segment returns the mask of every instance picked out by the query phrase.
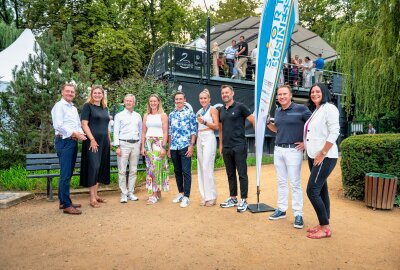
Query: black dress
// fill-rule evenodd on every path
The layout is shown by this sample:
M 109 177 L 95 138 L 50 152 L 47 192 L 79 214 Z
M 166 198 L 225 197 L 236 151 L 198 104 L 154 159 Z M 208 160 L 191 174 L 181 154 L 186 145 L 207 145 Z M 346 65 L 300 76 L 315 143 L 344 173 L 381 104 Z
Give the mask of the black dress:
M 85 103 L 82 110 L 81 116 L 81 120 L 87 120 L 90 130 L 98 145 L 98 151 L 96 152 L 89 151 L 90 143 L 89 139 L 83 141 L 82 146 L 80 177 L 80 186 L 89 187 L 96 185 L 97 183 L 110 184 L 110 143 L 108 135 L 109 114 L 107 108 L 87 103 Z

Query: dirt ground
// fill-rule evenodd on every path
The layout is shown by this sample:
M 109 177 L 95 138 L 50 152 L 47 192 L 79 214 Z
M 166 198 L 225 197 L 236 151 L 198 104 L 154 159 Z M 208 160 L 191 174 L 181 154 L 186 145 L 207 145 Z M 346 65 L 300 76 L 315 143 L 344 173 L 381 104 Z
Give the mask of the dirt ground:
M 300 230 L 293 228 L 293 215 L 290 208 L 286 219 L 275 221 L 266 220 L 271 213 L 236 213 L 236 209 L 223 209 L 217 206 L 211 207 L 200 207 L 196 175 L 193 176 L 191 203 L 186 210 L 171 202 L 177 192 L 175 180 L 171 179 L 170 191 L 164 194 L 162 200 L 156 205 L 146 206 L 146 191 L 141 187 L 137 191 L 140 201 L 119 204 L 119 192 L 108 192 L 101 195 L 109 201 L 97 210 L 89 206 L 87 194 L 76 195 L 72 197 L 74 202 L 83 204 L 83 214 L 79 216 L 63 215 L 56 202 L 50 203 L 43 198 L 38 198 L 7 209 L 0 209 L 0 269 L 178 269 L 400 269 L 400 210 L 396 209 L 389 211 L 373 210 L 365 206 L 363 202 L 349 200 L 343 197 L 342 192 L 340 166 L 337 166 L 329 180 L 329 186 L 331 198 L 331 224 L 333 232 L 331 239 L 313 240 L 306 238 L 306 228 L 316 224 L 317 219 L 308 198 L 304 197 L 304 212 L 305 228 Z M 276 206 L 277 192 L 276 175 L 272 165 L 262 166 L 261 202 Z M 218 191 L 218 202 L 225 200 L 229 195 L 226 175 L 224 170 L 215 171 Z M 255 167 L 250 167 L 249 172 L 250 185 L 248 202 L 252 203 L 256 202 Z M 302 173 L 303 194 L 305 189 L 309 172 L 304 161 Z

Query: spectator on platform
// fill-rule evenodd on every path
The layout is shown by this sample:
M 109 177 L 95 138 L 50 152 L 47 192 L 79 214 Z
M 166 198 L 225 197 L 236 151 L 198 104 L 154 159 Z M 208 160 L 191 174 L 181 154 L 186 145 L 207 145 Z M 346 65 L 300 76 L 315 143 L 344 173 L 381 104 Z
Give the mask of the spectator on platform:
M 296 54 L 294 59 L 293 57 L 291 60 L 291 65 L 290 80 L 294 86 L 298 86 L 299 74 L 299 56 L 297 55 Z
M 238 51 L 236 54 L 238 61 L 236 67 L 237 70 L 240 78 L 244 78 L 246 77 L 246 73 L 248 58 L 248 44 L 246 41 L 244 36 L 240 36 L 240 42 L 238 45 Z M 232 75 L 232 79 L 236 78 L 237 75 Z
M 221 77 L 225 77 L 225 63 L 226 65 L 225 59 L 222 52 L 221 53 L 220 51 L 219 56 L 217 60 L 217 63 L 219 71 L 219 76 Z
M 317 55 L 320 57 L 316 59 L 314 65 L 315 63 L 315 81 L 316 83 L 323 82 L 323 76 L 324 62 L 324 58 L 322 58 L 322 54 L 321 53 Z
M 233 74 L 233 70 L 235 63 L 235 56 L 237 52 L 236 41 L 237 40 L 232 40 L 231 44 L 233 44 L 224 50 L 224 54 L 226 59 L 226 62 L 229 67 L 229 72 L 228 76 L 231 77 Z
M 311 87 L 312 83 L 312 71 L 311 71 L 313 64 L 309 57 L 307 55 L 304 59 L 304 63 L 302 64 L 303 70 L 303 86 L 304 88 L 308 88 Z
M 220 50 L 217 42 L 214 42 L 212 48 L 211 53 L 212 53 L 213 71 L 213 76 L 219 77 L 219 69 L 218 65 L 219 51 Z
M 369 122 L 368 127 L 368 134 L 376 134 L 376 131 L 371 122 L 370 124 Z
M 198 40 L 196 42 L 195 47 L 196 45 L 196 50 L 198 51 L 205 52 L 207 51 L 207 47 L 206 43 L 205 36 L 203 33 Z
M 252 51 L 250 56 L 251 62 L 251 66 L 252 78 L 255 79 L 256 69 L 258 53 L 257 43 Z

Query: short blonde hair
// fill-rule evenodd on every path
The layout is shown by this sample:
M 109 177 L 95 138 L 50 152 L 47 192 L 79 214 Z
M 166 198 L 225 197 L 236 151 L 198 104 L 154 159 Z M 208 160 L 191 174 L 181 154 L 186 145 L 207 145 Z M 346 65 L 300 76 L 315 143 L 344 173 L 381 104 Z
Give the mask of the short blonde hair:
M 106 99 L 104 90 L 102 86 L 100 85 L 93 85 L 91 88 L 90 94 L 87 99 L 87 102 L 91 104 L 94 104 L 94 100 L 92 96 L 95 89 L 100 89 L 103 94 L 103 97 L 101 101 L 100 102 L 100 106 L 101 104 L 102 108 L 106 108 L 107 106 L 107 99 Z

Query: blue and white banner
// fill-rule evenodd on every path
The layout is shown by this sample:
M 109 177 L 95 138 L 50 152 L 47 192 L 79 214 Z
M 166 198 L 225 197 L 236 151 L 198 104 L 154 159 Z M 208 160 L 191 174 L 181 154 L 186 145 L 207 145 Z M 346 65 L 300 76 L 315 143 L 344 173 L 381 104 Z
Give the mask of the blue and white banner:
M 256 176 L 257 184 L 259 187 L 261 172 L 261 164 L 266 125 L 266 121 L 270 111 L 271 107 L 274 103 L 275 93 L 279 80 L 280 72 L 284 63 L 285 57 L 290 41 L 294 26 L 298 17 L 296 14 L 297 4 L 297 0 L 265 0 L 263 12 L 260 23 L 258 46 L 259 49 L 256 70 L 255 95 L 256 131 Z

